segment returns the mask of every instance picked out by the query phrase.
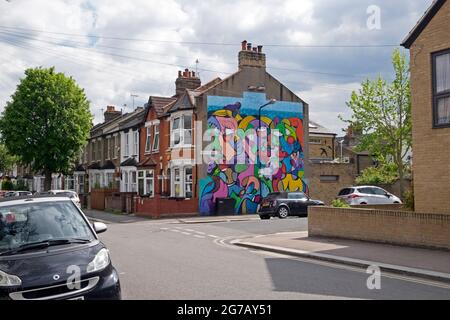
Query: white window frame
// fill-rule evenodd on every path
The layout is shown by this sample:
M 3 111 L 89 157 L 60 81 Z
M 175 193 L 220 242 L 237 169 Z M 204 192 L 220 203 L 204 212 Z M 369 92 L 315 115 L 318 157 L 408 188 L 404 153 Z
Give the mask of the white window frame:
M 145 153 L 148 154 L 150 153 L 152 149 L 151 136 L 151 131 L 152 127 L 150 126 L 148 127 L 146 127 L 146 146 Z
M 153 127 L 154 129 L 153 136 L 152 151 L 153 153 L 157 153 L 159 152 L 160 140 L 160 131 L 159 124 L 155 124 Z
M 111 137 L 107 137 L 106 139 L 107 143 L 107 153 L 106 160 L 110 160 L 111 158 Z
M 183 171 L 184 175 L 184 195 L 185 197 L 190 199 L 193 198 L 194 194 L 193 185 L 193 167 L 191 166 L 186 166 Z M 191 170 L 191 174 L 190 181 L 188 179 L 187 169 L 188 171 L 189 169 Z M 187 189 L 190 189 L 191 196 L 189 198 L 187 194 L 188 193 Z M 187 187 L 190 186 L 190 188 Z
M 150 169 L 148 170 L 139 170 L 137 174 L 137 184 L 138 188 L 137 192 L 139 193 L 139 196 L 143 197 L 154 198 L 155 196 L 155 171 L 154 169 Z M 140 181 L 142 181 L 143 185 L 143 194 L 140 193 L 139 186 Z M 148 190 L 147 185 L 148 180 L 149 182 L 150 180 L 150 189 L 152 190 Z
M 130 155 L 130 135 L 128 131 L 126 134 L 125 132 L 125 146 L 124 155 L 125 157 L 129 157 Z
M 170 144 L 172 148 L 180 148 L 191 147 L 194 145 L 193 132 L 193 126 L 194 128 L 193 121 L 194 117 L 193 112 L 189 111 L 190 112 L 178 113 L 171 116 L 170 123 L 171 132 L 170 139 Z M 191 129 L 185 129 L 185 117 L 191 117 Z M 187 144 L 185 143 L 186 139 L 186 131 L 191 131 L 191 143 Z M 177 144 L 175 144 L 175 137 L 176 133 L 180 135 L 180 142 Z M 174 129 L 174 123 L 178 118 L 180 122 L 178 129 Z
M 137 130 L 133 132 L 133 155 L 131 156 L 137 156 L 139 153 L 139 134 Z

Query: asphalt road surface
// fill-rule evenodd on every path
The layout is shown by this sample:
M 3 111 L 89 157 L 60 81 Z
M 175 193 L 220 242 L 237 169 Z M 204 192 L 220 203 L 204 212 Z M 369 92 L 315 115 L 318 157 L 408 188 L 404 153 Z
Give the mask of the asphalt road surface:
M 153 221 L 124 224 L 108 224 L 109 230 L 100 237 L 110 250 L 113 263 L 120 274 L 124 299 L 153 300 L 159 299 L 180 300 L 209 300 L 224 299 L 228 300 L 347 299 L 450 299 L 450 285 L 391 275 L 383 275 L 380 290 L 369 290 L 367 286 L 368 274 L 363 270 L 334 264 L 239 248 L 228 243 L 232 239 L 258 235 L 307 230 L 307 219 L 294 218 L 283 220 L 231 222 L 188 224 L 175 221 Z

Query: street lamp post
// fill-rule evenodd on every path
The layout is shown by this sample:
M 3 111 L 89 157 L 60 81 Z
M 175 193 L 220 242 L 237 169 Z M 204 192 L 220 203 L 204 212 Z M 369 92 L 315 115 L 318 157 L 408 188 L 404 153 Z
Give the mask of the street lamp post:
M 274 104 L 278 101 L 275 99 L 271 99 L 269 102 L 263 105 L 259 108 L 259 113 L 258 118 L 259 122 L 258 129 L 259 135 L 257 132 L 258 146 L 257 159 L 257 163 L 259 170 L 258 176 L 258 180 L 260 184 L 260 196 L 262 199 L 262 191 L 261 174 L 262 166 L 260 158 L 261 146 L 261 141 L 260 134 L 262 130 L 261 121 L 261 114 L 263 109 L 268 106 Z

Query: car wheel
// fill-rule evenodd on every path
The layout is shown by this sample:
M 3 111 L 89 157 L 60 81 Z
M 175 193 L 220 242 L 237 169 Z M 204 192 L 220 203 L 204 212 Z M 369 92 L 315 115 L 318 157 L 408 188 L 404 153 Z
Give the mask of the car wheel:
M 272 218 L 268 215 L 260 215 L 261 220 L 269 220 Z
M 286 219 L 289 215 L 289 209 L 287 207 L 283 206 L 284 207 L 280 207 L 278 211 L 278 215 L 280 219 Z

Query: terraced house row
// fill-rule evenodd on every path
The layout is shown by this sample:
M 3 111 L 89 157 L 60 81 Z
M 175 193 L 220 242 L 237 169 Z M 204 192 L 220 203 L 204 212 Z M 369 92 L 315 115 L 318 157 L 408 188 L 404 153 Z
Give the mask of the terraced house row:
M 266 71 L 266 56 L 262 51 L 262 46 L 254 47 L 244 40 L 239 56 L 239 70 L 225 79 L 217 78 L 203 85 L 198 75 L 190 70 L 179 71 L 175 84 L 175 94 L 167 97 L 151 96 L 144 108 L 138 108 L 130 113 L 124 114 L 112 106 L 107 107 L 104 122 L 95 126 L 92 130 L 88 145 L 73 175 L 77 193 L 88 195 L 84 203 L 95 209 L 112 209 L 156 216 L 199 213 L 207 215 L 214 214 L 219 210 L 232 211 L 237 214 L 254 213 L 261 199 L 270 192 L 283 189 L 309 191 L 306 176 L 307 169 L 308 139 L 308 105 L 285 86 Z M 236 157 L 243 156 L 249 159 L 249 154 L 228 141 L 240 142 L 239 131 L 283 129 L 280 141 L 282 150 L 279 171 L 264 175 L 264 170 L 269 167 L 269 160 L 260 161 L 259 165 L 249 160 L 239 165 Z M 209 128 L 215 132 L 208 138 L 203 137 Z M 212 161 L 212 155 L 225 161 Z M 259 119 L 259 109 L 262 105 L 261 117 Z M 222 209 L 218 208 L 217 203 L 223 204 Z M 229 132 L 237 133 L 231 138 Z M 212 151 L 207 146 L 214 146 Z

